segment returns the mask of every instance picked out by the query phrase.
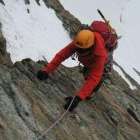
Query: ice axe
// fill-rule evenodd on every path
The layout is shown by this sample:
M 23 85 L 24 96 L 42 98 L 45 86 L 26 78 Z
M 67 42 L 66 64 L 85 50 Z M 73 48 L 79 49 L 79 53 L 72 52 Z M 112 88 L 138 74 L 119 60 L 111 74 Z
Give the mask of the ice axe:
M 109 22 L 110 21 L 106 19 L 102 12 L 98 9 L 97 10 L 97 11 L 101 17 L 105 22 L 108 26 L 111 33 L 116 34 L 116 32 L 111 26 Z M 121 39 L 122 36 L 117 36 L 118 39 Z
M 98 12 L 102 18 L 107 24 L 109 21 L 108 22 L 102 12 L 98 9 L 97 10 Z
M 109 23 L 109 20 L 106 19 L 102 12 L 98 9 L 97 10 L 98 12 L 101 17 L 105 22 L 108 26 L 110 31 L 113 33 L 116 32 L 114 30 Z

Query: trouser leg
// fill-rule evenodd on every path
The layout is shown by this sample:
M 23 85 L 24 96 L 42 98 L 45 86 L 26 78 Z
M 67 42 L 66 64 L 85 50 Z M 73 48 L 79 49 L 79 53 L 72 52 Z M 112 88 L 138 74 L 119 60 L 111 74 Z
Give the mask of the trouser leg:
M 90 96 L 94 93 L 98 92 L 98 91 L 102 85 L 103 81 L 103 76 L 102 78 L 95 88 L 94 88 L 89 97 L 87 97 L 87 99 L 91 99 L 92 97 Z M 89 72 L 90 72 L 88 68 L 84 67 L 82 71 L 83 75 L 86 81 L 86 77 L 88 76 Z
M 89 96 L 85 99 L 90 100 L 92 98 L 92 94 L 96 94 L 102 85 L 103 81 L 101 80 L 98 84 L 93 90 L 90 95 L 91 96 Z

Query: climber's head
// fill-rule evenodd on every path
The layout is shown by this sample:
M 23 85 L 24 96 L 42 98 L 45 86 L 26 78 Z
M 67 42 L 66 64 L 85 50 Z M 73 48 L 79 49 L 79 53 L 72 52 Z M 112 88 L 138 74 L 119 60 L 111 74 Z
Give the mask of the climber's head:
M 93 32 L 89 30 L 81 30 L 76 36 L 74 39 L 74 44 L 75 42 L 76 47 L 84 49 L 86 49 L 90 48 L 94 45 L 95 41 L 95 37 L 94 32 Z

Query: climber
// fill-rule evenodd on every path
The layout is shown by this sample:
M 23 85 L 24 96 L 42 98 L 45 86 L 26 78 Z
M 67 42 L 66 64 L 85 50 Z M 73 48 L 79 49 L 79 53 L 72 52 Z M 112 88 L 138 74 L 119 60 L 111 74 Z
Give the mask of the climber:
M 102 78 L 104 71 L 105 66 L 108 60 L 108 50 L 105 46 L 106 44 L 105 40 L 99 32 L 91 30 L 92 29 L 84 29 L 80 31 L 79 31 L 70 44 L 69 44 L 59 52 L 58 52 L 49 64 L 45 65 L 42 69 L 38 71 L 37 76 L 39 80 L 45 80 L 47 79 L 49 74 L 53 72 L 59 65 L 63 61 L 69 57 L 75 54 L 77 56 L 80 63 L 83 64 L 83 73 L 85 77 L 85 81 L 82 87 L 75 93 L 75 97 L 72 104 L 70 108 L 69 107 L 69 111 L 73 111 L 75 107 L 76 108 L 80 101 L 85 100 L 91 96 L 92 93 L 93 95 L 93 91 L 96 92 L 100 87 L 102 82 Z M 66 104 L 64 106 L 65 110 L 66 108 L 67 110 L 73 98 L 72 96 L 64 98 L 66 99 Z

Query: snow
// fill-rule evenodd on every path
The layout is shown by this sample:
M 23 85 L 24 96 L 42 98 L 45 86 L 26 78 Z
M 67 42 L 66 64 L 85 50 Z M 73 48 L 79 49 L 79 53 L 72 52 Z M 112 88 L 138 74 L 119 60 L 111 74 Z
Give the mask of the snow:
M 40 1 L 41 5 L 42 6 L 38 6 L 34 0 L 30 0 L 31 5 L 25 5 L 24 1 L 6 0 L 5 1 L 6 5 L 5 7 L 0 4 L 0 20 L 2 23 L 3 27 L 2 29 L 7 41 L 7 48 L 9 53 L 10 51 L 11 57 L 13 62 L 19 61 L 25 58 L 29 57 L 33 59 L 33 60 L 37 60 L 42 59 L 42 56 L 45 56 L 48 61 L 50 61 L 57 51 L 58 51 L 64 47 L 67 43 L 71 41 L 67 33 L 64 29 L 61 22 L 56 16 L 53 10 L 46 8 L 44 2 Z M 30 9 L 30 14 L 27 13 L 27 8 Z
M 113 67 L 121 76 L 127 83 L 132 90 L 138 89 L 135 87 L 137 86 L 132 85 L 132 84 L 129 79 L 127 79 L 122 71 L 118 66 L 114 65 Z
M 139 51 L 140 51 L 139 44 L 138 39 L 139 41 L 140 26 L 139 28 L 140 22 L 140 16 L 138 13 L 139 6 L 140 2 L 137 0 L 132 0 L 134 1 L 129 1 L 129 2 L 125 8 L 125 9 L 123 12 L 123 18 L 121 28 L 123 37 L 122 38 L 119 43 L 119 47 L 115 54 L 115 59 L 124 69 L 127 73 L 137 81 L 140 83 L 140 77 L 134 72 L 133 68 L 136 68 L 139 72 L 140 70 L 140 61 L 139 63 L 140 58 Z
M 10 53 L 13 62 L 19 61 L 25 58 L 30 58 L 36 61 L 42 58 L 44 55 L 49 62 L 57 52 L 64 47 L 71 41 L 67 33 L 64 29 L 60 20 L 56 17 L 55 12 L 51 9 L 47 8 L 42 0 L 40 0 L 40 6 L 38 6 L 35 0 L 30 0 L 30 5 L 25 5 L 24 0 L 4 0 L 5 6 L 0 3 L 0 20 L 3 26 L 2 30 L 7 41 L 7 48 Z M 133 67 L 140 71 L 140 64 L 139 62 L 140 58 L 139 51 L 138 40 L 140 29 L 139 27 L 140 23 L 140 16 L 138 13 L 140 1 L 138 0 L 107 0 L 109 1 L 95 0 L 94 1 L 88 0 L 84 1 L 78 0 L 72 0 L 68 1 L 64 0 L 59 0 L 64 6 L 66 10 L 68 10 L 79 19 L 82 23 L 89 24 L 94 20 L 101 20 L 101 18 L 97 12 L 97 8 L 103 12 L 107 19 L 109 19 L 112 26 L 116 29 L 118 34 L 122 35 L 122 39 L 120 39 L 118 48 L 114 54 L 115 61 L 116 61 L 123 67 L 126 72 L 130 75 L 140 84 L 140 77 L 134 72 Z M 78 63 L 69 59 L 62 64 L 71 67 L 76 65 Z M 120 71 L 115 66 L 115 68 L 122 76 L 124 78 Z M 29 8 L 30 13 L 26 12 Z

